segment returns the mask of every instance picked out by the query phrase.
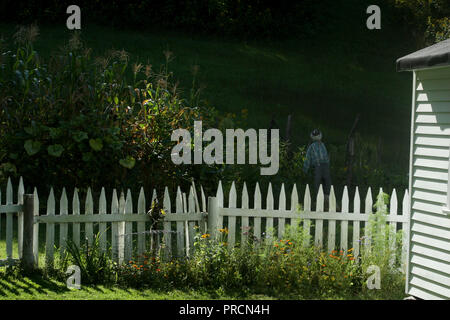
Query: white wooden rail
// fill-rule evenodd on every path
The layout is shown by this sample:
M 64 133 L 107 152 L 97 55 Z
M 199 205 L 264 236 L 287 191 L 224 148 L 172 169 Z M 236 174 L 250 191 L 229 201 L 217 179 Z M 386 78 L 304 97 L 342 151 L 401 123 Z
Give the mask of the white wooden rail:
M 227 207 L 221 181 L 215 196 L 208 199 L 208 204 L 202 187 L 200 187 L 200 202 L 191 186 L 188 196 L 177 187 L 173 206 L 167 186 L 162 197 L 163 220 L 157 237 L 151 237 L 149 209 L 159 201 L 155 189 L 149 202 L 142 187 L 135 207 L 130 189 L 119 194 L 116 189 L 112 190 L 110 206 L 108 204 L 106 191 L 103 187 L 95 204 L 91 188 L 86 191 L 84 204 L 80 200 L 79 191 L 75 188 L 70 198 L 65 188 L 60 193 L 58 204 L 52 187 L 46 201 L 46 212 L 39 212 L 39 196 L 34 188 L 34 199 L 33 254 L 35 263 L 39 263 L 39 224 L 45 224 L 45 264 L 50 267 L 54 266 L 55 255 L 63 258 L 66 253 L 66 242 L 69 236 L 78 247 L 86 239 L 91 245 L 95 234 L 99 233 L 99 246 L 102 251 L 110 248 L 112 258 L 120 263 L 140 256 L 151 249 L 159 249 L 162 241 L 165 245 L 164 250 L 165 255 L 187 256 L 192 252 L 196 225 L 201 233 L 209 233 L 214 237 L 226 222 L 228 229 L 228 246 L 232 247 L 239 243 L 245 246 L 250 233 L 259 239 L 269 236 L 267 231 L 274 230 L 273 236 L 281 238 L 287 226 L 300 221 L 305 232 L 311 235 L 314 244 L 330 252 L 338 248 L 345 250 L 353 247 L 355 256 L 359 255 L 361 245 L 369 234 L 367 227 L 373 204 L 371 189 L 367 191 L 362 211 L 359 190 L 356 186 L 351 212 L 348 188 L 344 187 L 340 208 L 337 203 L 333 186 L 330 193 L 328 210 L 324 212 L 324 194 L 320 187 L 313 209 L 309 185 L 305 186 L 304 196 L 300 198 L 295 184 L 288 193 L 283 183 L 277 199 L 278 207 L 276 208 L 271 184 L 270 183 L 264 200 L 258 182 L 255 187 L 252 207 L 246 183 L 242 187 L 239 207 L 237 187 L 233 181 L 227 199 Z M 13 187 L 9 178 L 6 190 L 6 204 L 2 205 L 0 192 L 0 214 L 6 214 L 6 259 L 2 260 L 2 255 L 0 251 L 0 266 L 15 263 L 20 259 L 23 249 L 23 222 L 22 218 L 24 187 L 22 177 L 17 191 L 17 204 L 13 204 Z M 390 199 L 389 213 L 386 217 L 387 223 L 395 228 L 399 225 L 406 231 L 409 220 L 408 203 L 408 191 L 404 192 L 401 215 L 398 211 L 397 193 L 394 189 Z M 17 235 L 17 255 L 13 255 L 13 220 L 14 212 L 18 212 Z M 402 260 L 406 257 L 407 242 L 403 241 Z M 299 199 L 303 199 L 302 203 L 303 211 L 297 210 Z M 396 239 L 392 238 L 391 245 L 394 250 Z M 361 228 L 365 228 L 364 237 L 361 233 Z M 0 242 L 2 239 L 0 218 Z M 349 227 L 353 231 L 349 235 Z

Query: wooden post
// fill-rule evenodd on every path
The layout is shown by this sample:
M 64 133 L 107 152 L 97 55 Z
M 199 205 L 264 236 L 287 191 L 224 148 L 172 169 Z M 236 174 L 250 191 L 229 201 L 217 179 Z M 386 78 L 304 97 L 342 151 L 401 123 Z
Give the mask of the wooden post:
M 219 218 L 218 203 L 218 199 L 215 197 L 209 197 L 208 202 L 208 225 L 207 229 L 210 234 L 212 239 L 216 239 L 218 234 L 218 224 Z
M 22 259 L 23 265 L 25 269 L 30 270 L 35 268 L 35 261 L 33 251 L 34 227 L 34 194 L 24 194 L 24 208 L 23 215 L 24 219 L 23 228 L 23 244 Z

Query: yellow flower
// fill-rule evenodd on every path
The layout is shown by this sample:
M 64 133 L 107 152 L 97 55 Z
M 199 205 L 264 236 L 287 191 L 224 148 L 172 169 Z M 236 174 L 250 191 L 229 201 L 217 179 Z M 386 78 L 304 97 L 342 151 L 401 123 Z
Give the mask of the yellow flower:
M 226 227 L 222 229 L 219 229 L 219 232 L 223 233 L 228 234 L 228 230 Z
M 201 237 L 204 239 L 210 237 L 210 234 L 203 234 Z
M 166 213 L 164 209 L 161 209 L 160 211 L 162 215 L 166 215 Z

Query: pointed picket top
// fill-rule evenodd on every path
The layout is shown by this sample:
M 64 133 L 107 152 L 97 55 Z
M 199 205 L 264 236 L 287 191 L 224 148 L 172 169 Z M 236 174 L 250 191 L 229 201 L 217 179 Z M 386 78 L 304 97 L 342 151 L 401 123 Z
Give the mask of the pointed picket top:
M 114 214 L 118 214 L 119 212 L 119 202 L 117 194 L 117 190 L 115 189 L 113 189 L 112 199 L 111 206 L 111 213 Z
M 359 189 L 357 186 L 355 190 L 354 201 L 354 213 L 360 213 L 360 200 Z
M 269 183 L 267 195 L 266 202 L 266 209 L 269 210 L 273 210 L 274 206 L 274 199 L 272 191 L 272 186 L 270 182 Z
M 151 200 L 151 204 L 155 203 L 154 202 L 158 203 L 157 194 L 157 192 L 155 188 L 154 187 L 152 196 Z
M 47 215 L 54 215 L 55 213 L 55 199 L 54 194 L 53 187 L 51 187 L 49 196 L 47 202 Z
M 93 202 L 93 198 L 92 194 L 91 189 L 92 188 L 88 187 L 86 198 L 85 207 L 85 214 L 93 214 L 94 209 L 92 208 L 94 207 Z
M 18 189 L 18 204 L 23 204 L 23 196 L 25 191 L 24 190 L 23 178 L 21 176 L 20 179 Z
M 241 207 L 247 209 L 249 208 L 249 199 L 247 187 L 245 182 L 244 181 L 242 192 L 242 202 Z
M 206 197 L 202 186 L 200 186 L 201 190 L 202 207 L 202 212 L 206 212 L 207 211 L 206 206 Z
M 194 189 L 191 185 L 188 197 L 188 212 L 192 213 L 196 212 L 196 209 L 194 195 Z
M 397 197 L 396 190 L 394 187 L 393 189 L 390 201 L 390 209 L 389 211 L 391 215 L 397 215 L 398 209 L 398 202 Z
M 6 193 L 6 204 L 12 204 L 13 202 L 13 190 L 12 186 L 11 179 L 12 178 L 8 177 Z
M 319 190 L 317 195 L 316 210 L 318 212 L 323 212 L 324 210 L 324 194 L 322 184 L 319 186 Z
M 229 196 L 229 200 L 228 207 L 231 208 L 236 208 L 237 202 L 237 194 L 235 184 L 235 182 L 233 181 L 230 189 Z
M 183 201 L 181 191 L 179 186 L 177 187 L 176 200 L 176 213 L 183 213 Z
M 80 203 L 79 199 L 78 190 L 77 188 L 74 188 L 74 191 L 72 203 L 72 211 L 74 215 L 79 215 L 80 213 Z
M 100 196 L 99 201 L 99 214 L 106 214 L 107 210 L 106 199 L 105 189 L 106 188 L 102 187 Z
M 409 216 L 410 212 L 409 211 L 409 198 L 408 189 L 406 189 L 405 192 L 402 203 L 402 215 L 407 216 Z
M 306 186 L 304 198 L 304 211 L 311 211 L 311 197 L 308 183 Z
M 262 203 L 261 205 L 262 199 L 261 192 L 259 187 L 259 183 L 257 181 L 255 188 L 254 205 L 254 209 L 261 209 L 262 207 Z
M 349 199 L 348 190 L 347 186 L 344 186 L 343 194 L 342 199 L 342 205 L 341 212 L 344 213 L 348 213 L 349 211 Z
M 67 215 L 68 213 L 68 200 L 65 187 L 63 187 L 62 196 L 61 194 L 60 203 L 60 215 Z
M 329 198 L 329 212 L 336 212 L 336 199 L 335 195 L 334 188 L 332 185 L 331 188 Z
M 286 209 L 286 197 L 284 183 L 282 183 L 279 199 L 279 210 L 281 210 L 285 211 Z
M 369 187 L 367 193 L 365 201 L 365 213 L 368 214 L 372 213 L 372 208 L 373 204 L 372 197 L 371 187 Z
M 138 214 L 145 214 L 146 205 L 144 189 L 145 188 L 141 187 L 138 199 Z
M 218 204 L 219 207 L 223 208 L 224 201 L 223 190 L 221 181 L 220 179 L 218 186 L 216 194 L 216 196 Z
M 120 195 L 119 202 L 119 214 L 124 214 L 125 212 L 125 195 L 123 190 L 122 190 Z
M 168 188 L 166 185 L 164 192 L 163 203 L 163 207 L 166 213 L 170 213 L 171 211 L 171 203 Z
M 298 198 L 298 194 L 296 184 L 294 184 L 293 187 L 291 195 L 291 206 L 290 210 L 292 211 L 296 211 L 299 202 Z
M 127 189 L 127 193 L 125 205 L 125 213 L 128 214 L 132 214 L 133 212 L 133 205 L 132 201 L 131 190 L 129 189 Z

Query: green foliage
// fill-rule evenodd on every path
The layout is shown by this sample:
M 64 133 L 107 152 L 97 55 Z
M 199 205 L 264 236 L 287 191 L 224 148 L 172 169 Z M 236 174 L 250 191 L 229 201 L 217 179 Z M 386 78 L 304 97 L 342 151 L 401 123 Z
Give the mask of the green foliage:
M 42 59 L 32 45 L 39 32 L 36 26 L 20 27 L 15 35 L 16 43 L 13 51 L 1 46 L 0 75 L 0 148 L 1 180 L 10 174 L 26 176 L 27 184 L 45 189 L 51 186 L 62 187 L 62 183 L 83 188 L 117 187 L 121 185 L 136 186 L 142 185 L 148 190 L 154 187 L 172 186 L 187 183 L 185 179 L 194 175 L 194 169 L 188 166 L 176 166 L 172 163 L 170 153 L 175 143 L 170 140 L 172 130 L 179 128 L 191 129 L 194 119 L 202 119 L 205 125 L 212 121 L 213 109 L 202 106 L 197 94 L 193 95 L 191 100 L 184 100 L 178 96 L 177 87 L 171 83 L 172 74 L 168 69 L 171 52 L 166 52 L 166 63 L 160 73 L 152 72 L 150 64 L 143 68 L 141 64 L 132 66 L 134 76 L 131 84 L 125 75 L 130 68 L 128 54 L 124 51 L 110 51 L 106 56 L 93 58 L 89 49 L 85 48 L 78 33 L 74 34 L 67 45 L 47 60 Z
M 88 240 L 83 241 L 80 247 L 70 238 L 67 241 L 67 256 L 65 261 L 61 265 L 63 270 L 69 265 L 75 265 L 79 267 L 81 272 L 81 284 L 83 285 L 105 283 L 113 282 L 114 278 L 113 263 L 110 259 L 109 250 L 102 251 L 99 244 L 100 233 L 97 233 L 94 237 L 92 244 L 89 244 Z

